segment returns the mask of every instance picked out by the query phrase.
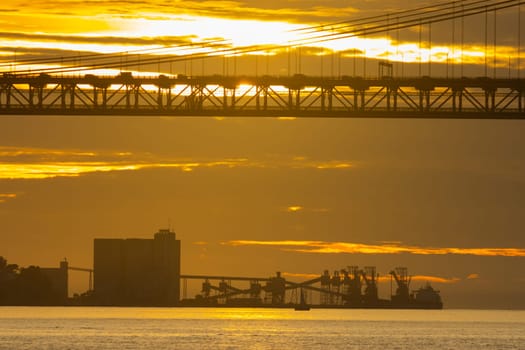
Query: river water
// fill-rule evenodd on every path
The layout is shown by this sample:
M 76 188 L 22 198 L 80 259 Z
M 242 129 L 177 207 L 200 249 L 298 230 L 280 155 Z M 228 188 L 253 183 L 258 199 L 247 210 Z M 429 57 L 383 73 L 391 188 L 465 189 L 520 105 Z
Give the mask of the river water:
M 48 307 L 0 307 L 0 349 L 97 349 L 321 349 L 525 349 L 525 311 L 449 310 L 337 310 L 315 309 L 308 311 L 295 311 L 291 309 L 258 309 L 202 308 L 150 308 Z

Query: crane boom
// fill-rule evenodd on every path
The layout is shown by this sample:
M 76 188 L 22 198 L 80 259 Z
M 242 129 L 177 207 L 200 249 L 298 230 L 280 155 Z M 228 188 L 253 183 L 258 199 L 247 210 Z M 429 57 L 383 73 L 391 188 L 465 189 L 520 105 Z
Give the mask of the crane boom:
M 395 271 L 391 271 L 390 273 L 394 278 L 395 279 L 397 284 L 399 285 L 397 286 L 401 285 L 401 283 L 398 276 L 397 275 Z

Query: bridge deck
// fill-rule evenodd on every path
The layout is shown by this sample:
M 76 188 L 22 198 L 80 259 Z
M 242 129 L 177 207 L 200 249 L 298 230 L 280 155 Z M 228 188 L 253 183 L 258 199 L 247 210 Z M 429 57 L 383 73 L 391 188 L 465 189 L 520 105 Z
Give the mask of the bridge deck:
M 474 118 L 523 119 L 525 112 L 525 79 L 455 78 L 433 78 L 429 77 L 401 78 L 387 76 L 379 78 L 343 77 L 339 78 L 328 78 L 299 75 L 288 77 L 266 76 L 210 76 L 194 77 L 178 76 L 134 77 L 129 72 L 114 76 L 52 76 L 44 74 L 33 76 L 20 76 L 5 74 L 0 77 L 0 114 L 33 115 L 108 115 L 221 116 L 292 117 L 385 118 Z

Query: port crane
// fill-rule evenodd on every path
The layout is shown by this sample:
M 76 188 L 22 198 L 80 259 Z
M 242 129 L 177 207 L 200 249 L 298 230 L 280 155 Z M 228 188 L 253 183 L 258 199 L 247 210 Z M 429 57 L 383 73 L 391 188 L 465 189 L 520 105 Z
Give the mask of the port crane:
M 397 287 L 395 295 L 391 296 L 393 302 L 402 303 L 407 303 L 409 300 L 409 288 L 411 280 L 411 277 L 408 276 L 408 271 L 406 267 L 398 267 L 393 270 L 390 273 L 397 283 Z
M 441 309 L 443 305 L 439 292 L 430 287 L 421 288 L 410 294 L 410 289 L 411 278 L 406 267 L 397 267 L 390 272 L 392 289 L 394 278 L 397 284 L 397 290 L 391 292 L 391 300 L 380 299 L 378 294 L 379 276 L 375 266 L 365 266 L 362 270 L 357 266 L 350 266 L 330 274 L 327 270 L 311 279 L 299 282 L 293 282 L 284 279 L 278 271 L 276 275 L 267 278 L 190 275 L 180 275 L 181 279 L 197 279 L 204 280 L 201 293 L 193 299 L 185 299 L 180 302 L 187 305 L 206 306 L 218 305 L 233 306 L 250 306 L 257 307 L 261 306 L 284 307 L 297 304 L 297 299 L 304 298 L 304 293 L 313 292 L 320 297 L 318 307 L 365 308 L 404 308 L 427 309 Z M 248 282 L 247 288 L 231 286 L 232 281 Z M 286 299 L 287 291 L 291 291 L 291 295 Z
M 373 266 L 365 266 L 364 270 L 361 270 L 360 272 L 364 281 L 366 285 L 364 293 L 365 302 L 377 302 L 378 298 L 378 290 L 376 281 L 377 281 L 378 276 L 376 273 L 376 268 Z

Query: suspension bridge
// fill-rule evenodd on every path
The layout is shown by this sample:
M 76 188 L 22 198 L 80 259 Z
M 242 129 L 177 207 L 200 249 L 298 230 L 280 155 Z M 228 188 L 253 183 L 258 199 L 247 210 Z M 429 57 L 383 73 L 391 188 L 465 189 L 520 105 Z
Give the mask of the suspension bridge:
M 371 17 L 297 29 L 297 38 L 282 45 L 270 44 L 234 47 L 220 40 L 209 41 L 187 47 L 163 47 L 135 52 L 104 54 L 93 53 L 63 57 L 42 57 L 5 61 L 0 66 L 0 115 L 66 115 L 211 116 L 383 118 L 468 118 L 525 119 L 525 81 L 522 77 L 521 50 L 521 0 L 463 0 L 443 3 Z M 354 43 L 366 39 L 386 38 L 391 45 L 380 54 L 373 54 L 375 47 L 359 48 Z M 307 55 L 307 50 L 335 41 L 349 44 L 346 49 Z M 173 65 L 184 68 L 184 73 L 173 73 Z M 477 24 L 476 30 L 465 30 L 472 22 Z M 410 44 L 416 47 L 409 51 L 405 48 Z

